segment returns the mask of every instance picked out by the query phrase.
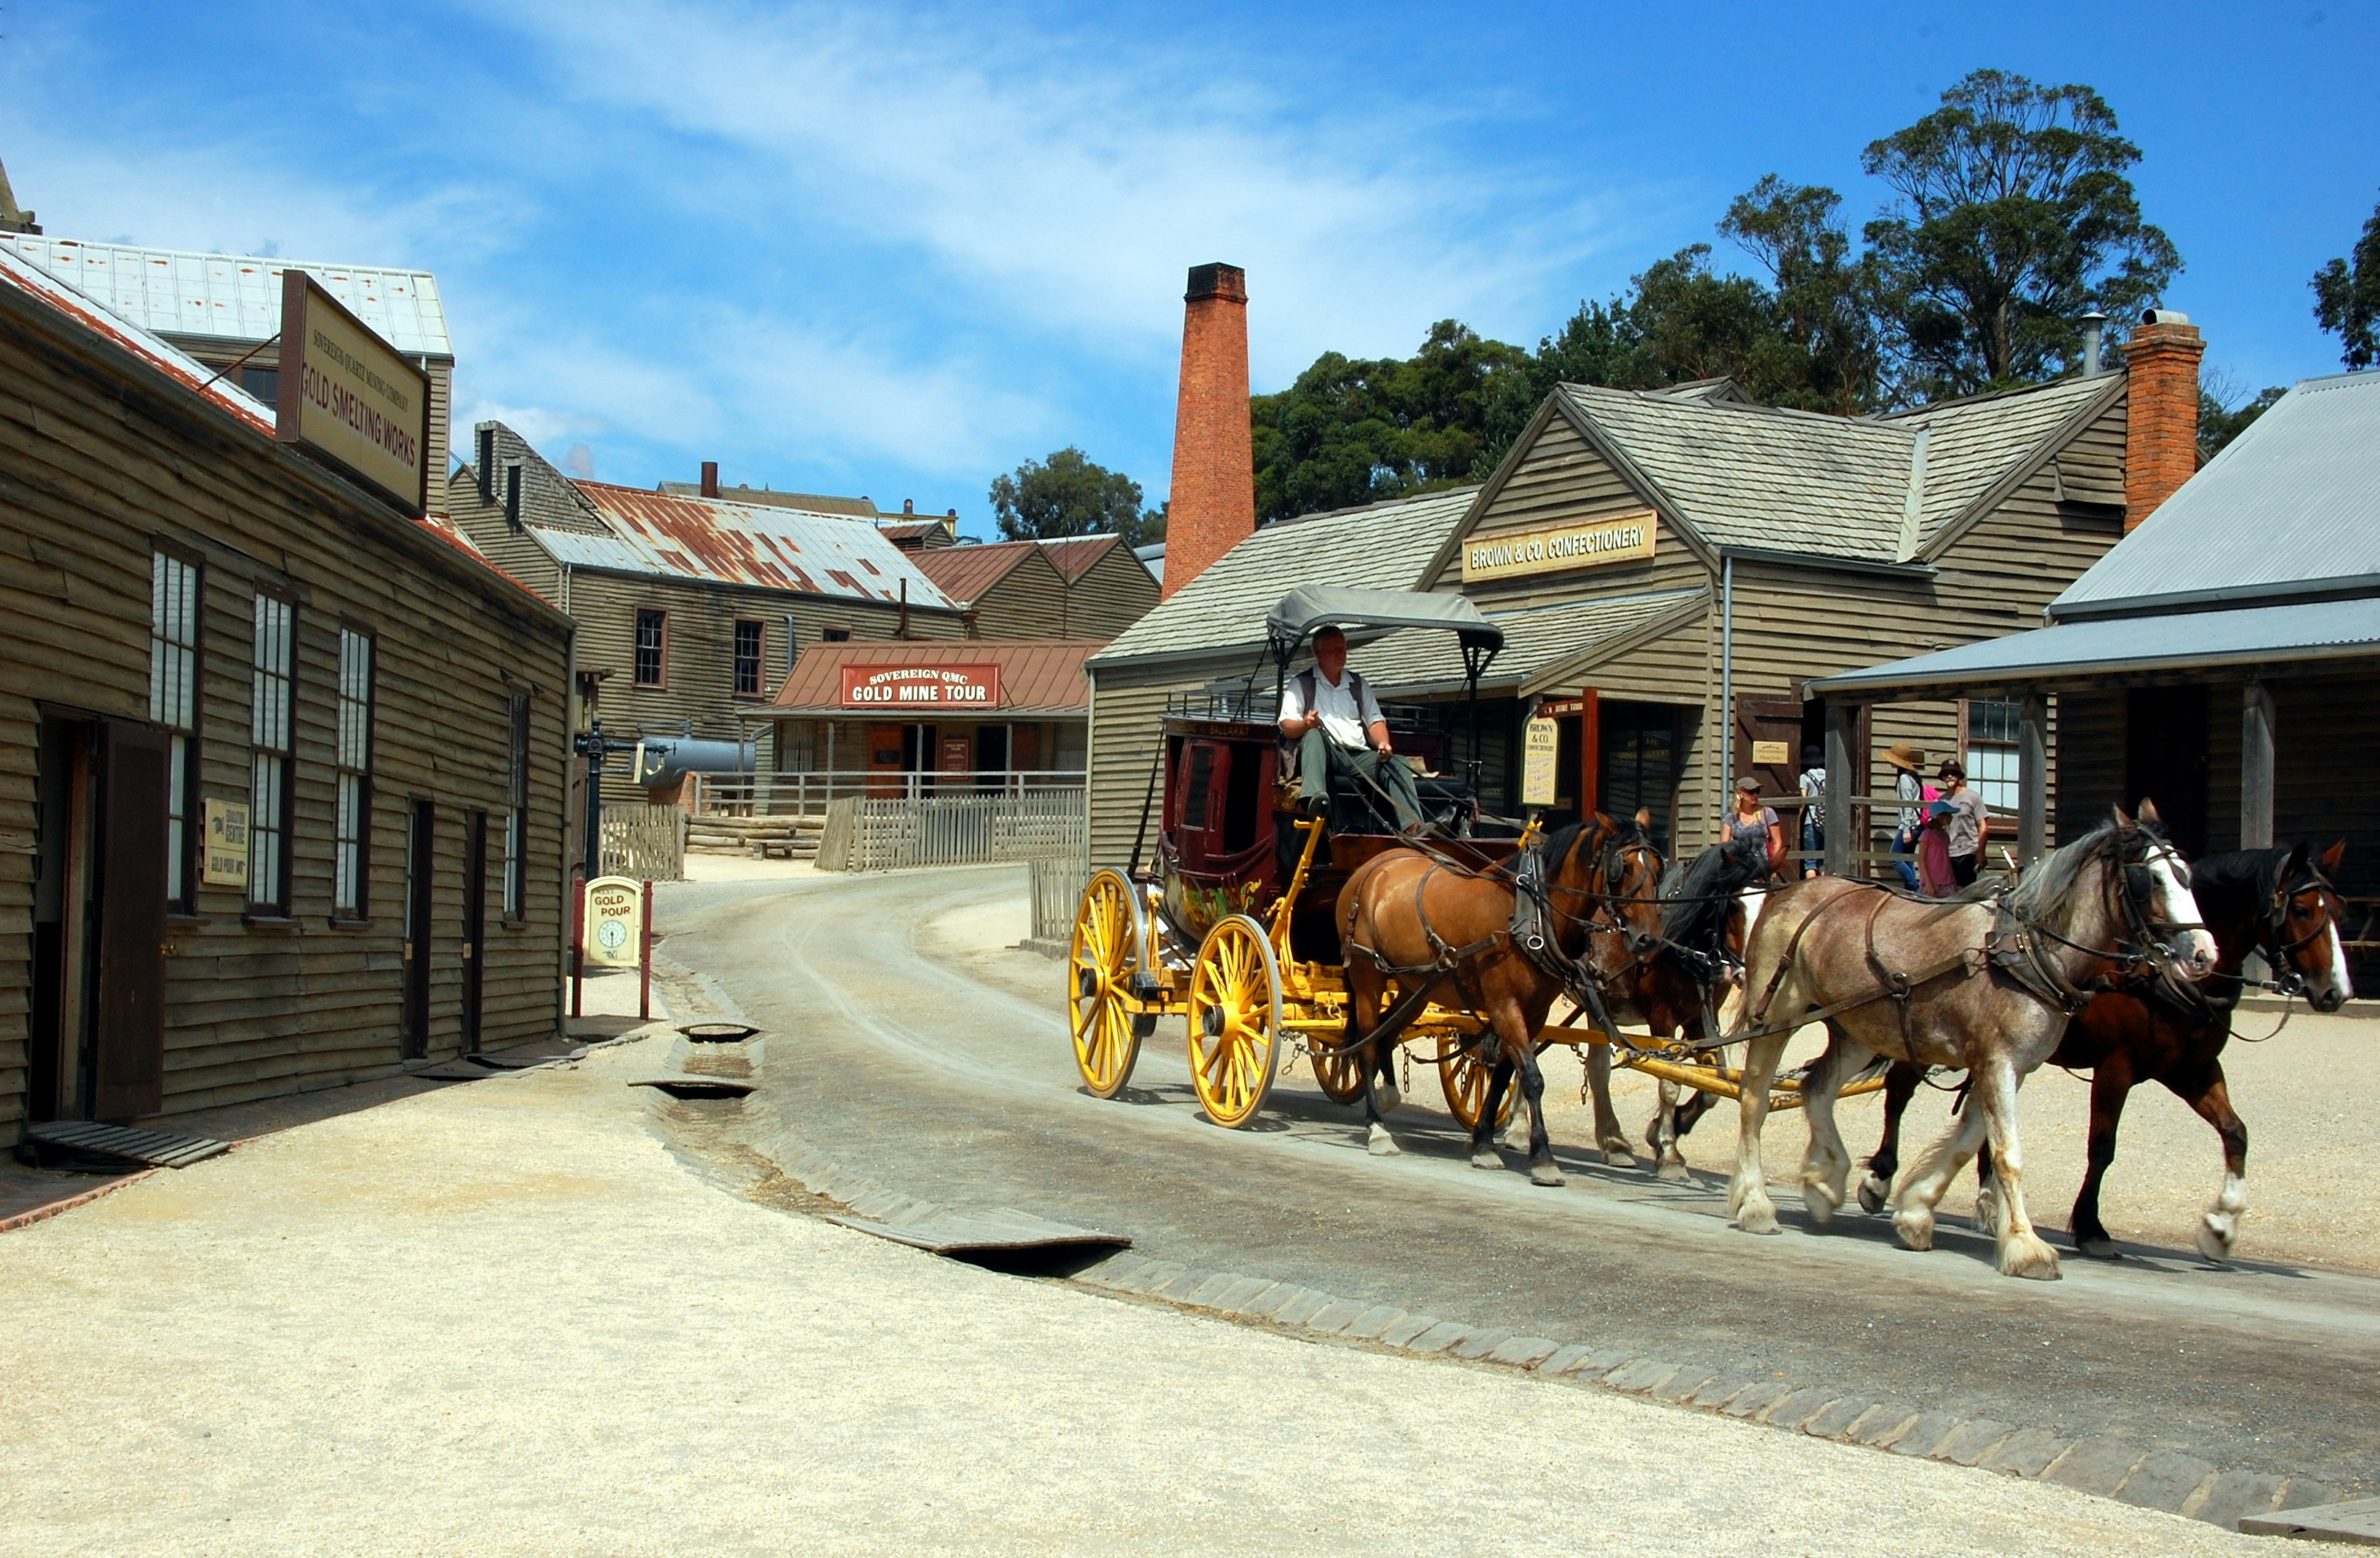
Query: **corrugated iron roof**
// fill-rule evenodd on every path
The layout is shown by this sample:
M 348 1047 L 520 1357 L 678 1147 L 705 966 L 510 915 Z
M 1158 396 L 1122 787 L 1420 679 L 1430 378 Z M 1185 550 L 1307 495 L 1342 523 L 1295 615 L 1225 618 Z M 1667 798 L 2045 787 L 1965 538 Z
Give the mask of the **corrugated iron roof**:
M 102 299 L 134 325 L 156 334 L 258 344 L 280 332 L 282 275 L 286 270 L 304 270 L 386 341 L 402 352 L 451 358 L 453 349 L 435 278 L 425 271 L 191 252 L 20 234 L 0 235 L 0 248 L 89 297 Z
M 194 392 L 269 437 L 275 429 L 275 414 L 226 378 L 157 337 L 100 298 L 91 297 L 24 260 L 10 243 L 0 243 L 0 273 L 10 284 L 188 385 Z
M 1038 542 L 1051 561 L 1071 582 L 1095 565 L 1109 549 L 1120 544 L 1121 538 L 1111 531 L 1083 536 L 1045 539 Z
M 2359 599 L 2222 610 L 2186 611 L 2070 622 L 1815 680 L 1807 685 L 1810 697 L 1887 693 L 1904 698 L 2053 682 L 2065 678 L 2380 655 L 2380 599 Z
M 880 512 L 869 499 L 777 491 L 741 484 L 722 489 L 721 496 L 727 501 L 794 508 L 814 513 L 875 518 Z M 699 482 L 662 481 L 656 489 L 674 496 L 698 497 L 701 494 Z
M 905 580 L 908 603 L 924 609 L 952 609 L 952 601 L 870 522 L 775 506 L 732 503 L 581 481 L 573 483 L 613 533 L 609 537 L 584 536 L 548 527 L 529 527 L 530 533 L 558 561 L 581 566 L 888 602 L 899 602 Z
M 1028 562 L 1038 549 L 1036 542 L 1027 541 L 948 547 L 905 554 L 953 600 L 964 605 L 978 600 L 1014 568 Z
M 2049 615 L 2058 619 L 2351 590 L 2380 593 L 2380 371 L 2307 379 L 2295 386 L 2050 604 Z
M 1086 660 L 1103 646 L 1099 640 L 854 641 L 813 646 L 806 650 L 782 685 L 773 705 L 776 710 L 813 713 L 854 713 L 840 708 L 842 668 L 848 665 L 929 667 L 992 664 L 1001 666 L 1002 713 L 1075 714 L 1087 712 L 1089 684 L 1082 670 Z

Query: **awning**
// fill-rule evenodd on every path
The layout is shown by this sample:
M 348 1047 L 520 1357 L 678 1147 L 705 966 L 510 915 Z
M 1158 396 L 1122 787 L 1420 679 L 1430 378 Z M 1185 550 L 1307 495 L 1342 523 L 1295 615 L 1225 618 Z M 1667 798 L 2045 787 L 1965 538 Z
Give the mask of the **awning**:
M 1083 672 L 1084 662 L 1104 646 L 1104 640 L 851 640 L 806 647 L 771 705 L 745 710 L 738 716 L 747 722 L 801 716 L 851 718 L 901 710 L 856 709 L 841 697 L 846 672 L 985 673 L 998 687 L 997 700 L 965 712 L 983 717 L 1037 716 L 1083 718 L 1088 713 L 1089 683 Z M 923 702 L 911 711 L 930 708 Z
M 1439 593 L 1313 584 L 1299 586 L 1282 597 L 1267 616 L 1268 636 L 1276 644 L 1294 645 L 1320 627 L 1436 630 L 1455 632 L 1465 648 L 1475 646 L 1493 651 L 1501 648 L 1505 637 L 1465 596 Z
M 2240 675 L 2259 667 L 2276 668 L 2380 657 L 2380 597 L 2231 610 L 2187 612 L 2069 623 L 1809 681 L 1804 696 L 1887 701 L 1955 698 L 2004 691 L 2050 690 L 2198 671 Z

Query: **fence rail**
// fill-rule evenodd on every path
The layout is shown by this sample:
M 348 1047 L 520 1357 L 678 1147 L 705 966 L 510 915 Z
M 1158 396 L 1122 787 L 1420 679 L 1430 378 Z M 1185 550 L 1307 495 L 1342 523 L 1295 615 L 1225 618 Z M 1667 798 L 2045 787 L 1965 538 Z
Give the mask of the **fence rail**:
M 819 860 L 821 869 L 863 871 L 1059 858 L 1080 861 L 1087 849 L 1087 814 L 1084 792 L 1078 789 L 1007 796 L 923 796 L 916 799 L 841 797 L 828 810 Z
M 655 881 L 675 881 L 683 879 L 686 825 L 686 812 L 678 806 L 613 802 L 602 807 L 601 864 L 603 874 Z
M 840 799 L 917 800 L 931 797 L 1025 797 L 1068 791 L 1080 792 L 1087 777 L 1083 770 L 1002 770 L 941 773 L 856 771 L 771 773 L 694 772 L 686 776 L 688 808 L 697 815 L 734 816 L 820 815 Z

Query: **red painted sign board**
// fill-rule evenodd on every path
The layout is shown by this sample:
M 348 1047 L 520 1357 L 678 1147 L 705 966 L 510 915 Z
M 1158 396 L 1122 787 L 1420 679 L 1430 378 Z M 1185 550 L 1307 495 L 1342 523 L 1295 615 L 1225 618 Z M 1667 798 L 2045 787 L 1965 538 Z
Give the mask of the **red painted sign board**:
M 994 711 L 1001 701 L 1001 667 L 996 663 L 967 665 L 846 665 L 841 668 L 840 707 L 856 710 L 956 712 L 969 710 Z

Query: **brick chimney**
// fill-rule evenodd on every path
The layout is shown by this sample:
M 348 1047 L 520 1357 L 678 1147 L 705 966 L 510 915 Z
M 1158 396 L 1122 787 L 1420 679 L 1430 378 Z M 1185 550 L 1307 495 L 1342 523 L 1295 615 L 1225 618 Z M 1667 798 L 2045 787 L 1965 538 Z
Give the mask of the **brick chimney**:
M 1170 597 L 1255 529 L 1245 274 L 1240 267 L 1213 262 L 1189 270 L 1162 593 Z
M 2125 347 L 2128 389 L 2125 530 L 2133 530 L 2195 473 L 2197 467 L 2196 439 L 2199 407 L 2199 366 L 2205 344 L 2185 314 L 2162 309 L 2147 310 Z
M 699 495 L 705 498 L 716 499 L 722 496 L 719 477 L 719 466 L 717 461 L 702 461 L 700 467 Z

